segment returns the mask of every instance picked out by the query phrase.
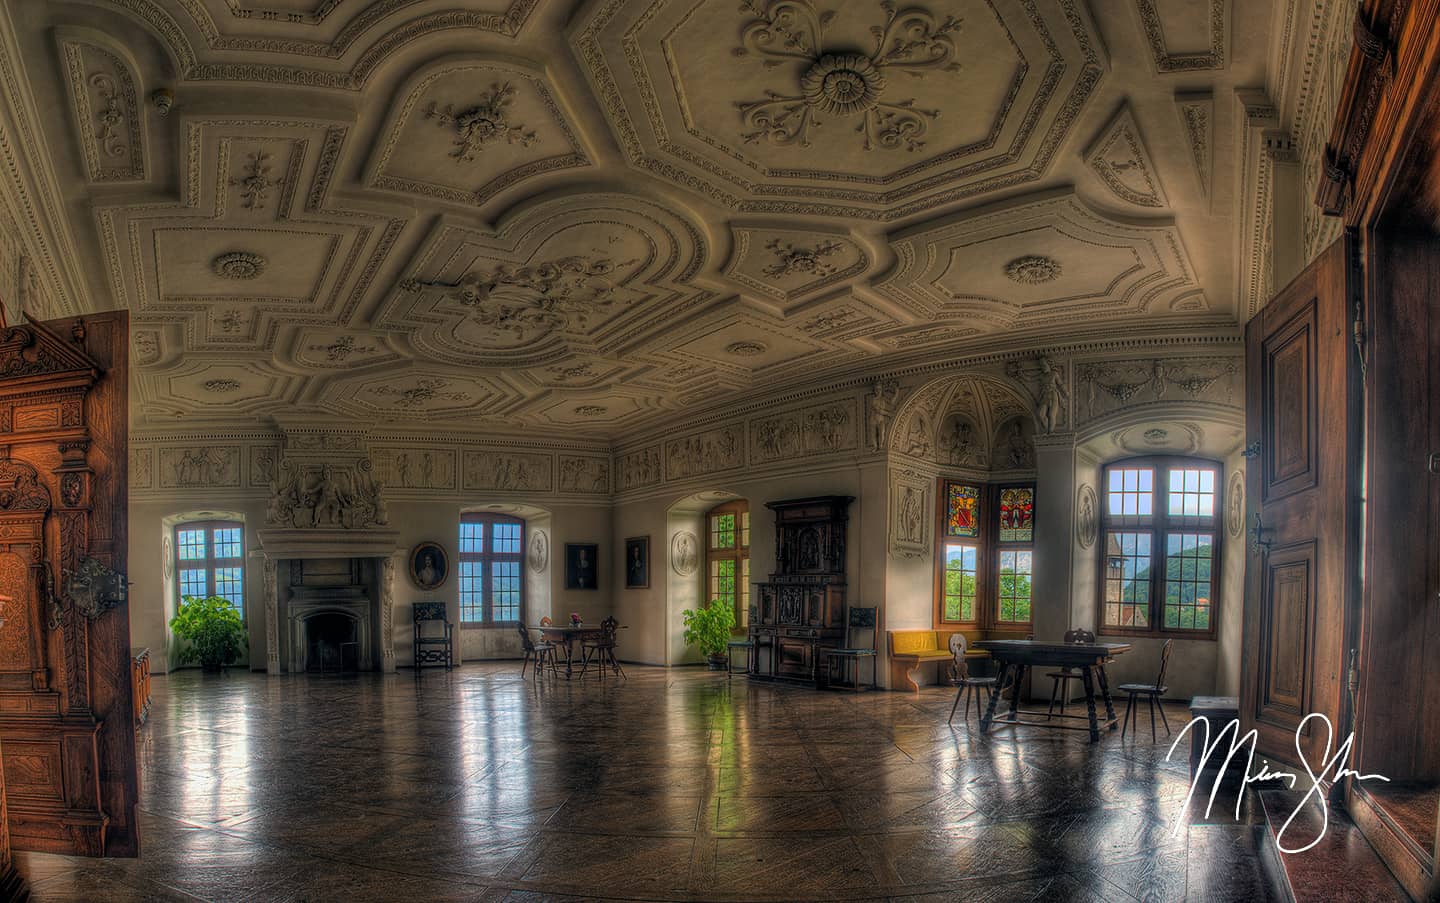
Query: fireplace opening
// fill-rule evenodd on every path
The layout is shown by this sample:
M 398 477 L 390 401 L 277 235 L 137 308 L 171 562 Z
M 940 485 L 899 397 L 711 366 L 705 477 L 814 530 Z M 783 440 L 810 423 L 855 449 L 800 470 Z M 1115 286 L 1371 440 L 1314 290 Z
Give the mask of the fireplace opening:
M 305 620 L 306 640 L 306 670 L 312 672 L 339 671 L 359 671 L 359 647 L 357 633 L 357 623 L 354 618 L 337 612 L 319 612 Z

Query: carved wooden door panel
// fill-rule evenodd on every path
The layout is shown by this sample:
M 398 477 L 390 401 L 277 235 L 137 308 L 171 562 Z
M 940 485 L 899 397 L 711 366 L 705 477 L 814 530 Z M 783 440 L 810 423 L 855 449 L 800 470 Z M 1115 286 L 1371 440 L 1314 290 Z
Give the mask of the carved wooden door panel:
M 138 854 L 138 785 L 131 695 L 128 598 L 123 572 L 127 569 L 128 315 L 122 311 L 46 323 L 27 323 L 0 330 L 0 591 L 15 598 L 0 629 L 0 742 L 10 834 L 14 848 L 86 855 L 132 856 Z
M 1359 430 L 1357 372 L 1350 328 L 1350 238 L 1343 238 L 1328 248 L 1247 325 L 1247 487 L 1251 503 L 1248 541 L 1241 713 L 1243 727 L 1256 729 L 1261 754 L 1289 762 L 1297 761 L 1296 732 L 1306 715 L 1319 711 L 1340 728 L 1347 613 L 1356 601 Z M 1311 720 L 1299 741 L 1308 759 L 1317 761 L 1326 739 L 1324 727 Z

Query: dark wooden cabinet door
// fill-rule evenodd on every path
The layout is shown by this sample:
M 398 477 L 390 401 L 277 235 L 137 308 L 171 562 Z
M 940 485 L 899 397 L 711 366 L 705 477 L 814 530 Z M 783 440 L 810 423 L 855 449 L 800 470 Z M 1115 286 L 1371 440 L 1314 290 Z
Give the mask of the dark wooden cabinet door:
M 1358 371 L 1351 332 L 1352 292 L 1349 237 L 1329 247 L 1247 325 L 1247 440 L 1251 453 L 1247 468 L 1249 511 L 1241 710 L 1243 728 L 1257 730 L 1260 754 L 1292 763 L 1297 760 L 1296 732 L 1306 715 L 1319 711 L 1341 729 L 1347 621 L 1356 599 L 1358 552 L 1356 522 L 1359 494 Z M 1311 720 L 1299 741 L 1308 760 L 1319 761 L 1326 739 L 1324 727 Z

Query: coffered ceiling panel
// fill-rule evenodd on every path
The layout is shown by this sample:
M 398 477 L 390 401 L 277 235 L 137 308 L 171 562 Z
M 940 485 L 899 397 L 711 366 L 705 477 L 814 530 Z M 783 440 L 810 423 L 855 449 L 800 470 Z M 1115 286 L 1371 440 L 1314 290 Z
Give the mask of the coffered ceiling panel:
M 611 440 L 710 408 L 953 359 L 1141 331 L 1235 335 L 1235 287 L 1252 262 L 1236 260 L 1238 142 L 1233 98 L 1262 109 L 1268 3 L 1243 6 L 1224 0 L 914 0 L 575 0 L 12 0 L 0 5 L 0 74 L 7 129 L 0 175 L 0 232 L 64 226 L 23 269 L 26 296 L 75 295 L 74 309 L 130 309 L 136 426 L 255 424 L 290 406 L 324 415 Z
M 590 165 L 547 83 L 528 68 L 502 61 L 450 60 L 430 66 L 408 82 L 382 133 L 371 168 L 370 185 L 408 195 L 419 194 L 460 204 L 481 204 L 494 195 L 535 175 Z
M 828 9 L 800 0 L 612 0 L 592 6 L 573 32 L 575 46 L 630 161 L 641 168 L 744 210 L 775 210 L 888 219 L 996 188 L 1040 179 L 1098 83 L 1105 65 L 1100 42 L 1082 7 L 1073 0 L 1042 0 L 1034 5 L 946 0 L 908 6 L 862 0 Z
M 551 365 L 574 353 L 613 355 L 677 317 L 704 304 L 712 295 L 692 282 L 707 253 L 707 242 L 696 226 L 650 202 L 628 196 L 596 194 L 543 203 L 523 211 L 493 233 L 445 221 L 436 227 L 416 256 L 408 276 L 389 297 L 379 313 L 379 325 L 409 333 L 417 348 L 436 358 L 457 364 L 490 367 L 527 367 Z
M 987 329 L 1012 329 L 1073 318 L 1078 311 L 1143 311 L 1199 288 L 1177 229 L 1165 220 L 1132 221 L 1106 215 L 1069 193 L 1005 204 L 918 230 L 894 241 L 899 262 L 895 270 L 876 285 L 876 291 L 912 309 L 918 317 Z

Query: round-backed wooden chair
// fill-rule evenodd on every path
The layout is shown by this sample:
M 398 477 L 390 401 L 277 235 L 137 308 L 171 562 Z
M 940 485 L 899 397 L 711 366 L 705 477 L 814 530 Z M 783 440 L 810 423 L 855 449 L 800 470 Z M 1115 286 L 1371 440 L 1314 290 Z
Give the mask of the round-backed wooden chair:
M 966 700 L 966 709 L 962 717 L 968 722 L 971 700 L 975 699 L 977 716 L 979 716 L 987 700 L 981 693 L 983 687 L 995 693 L 996 677 L 971 677 L 965 657 L 968 643 L 963 633 L 951 634 L 949 641 L 949 648 L 952 658 L 950 683 L 957 688 L 957 694 L 947 723 L 953 723 L 953 717 L 963 695 Z
M 1121 684 L 1118 689 L 1128 694 L 1127 706 L 1121 734 L 1123 738 L 1136 706 L 1136 700 L 1139 695 L 1148 696 L 1152 734 L 1152 742 L 1156 740 L 1155 717 L 1157 702 L 1168 689 L 1164 683 L 1172 647 L 1173 639 L 1167 639 L 1162 647 L 1159 673 L 1154 684 Z M 1160 714 L 1168 736 L 1171 732 L 1161 703 Z

